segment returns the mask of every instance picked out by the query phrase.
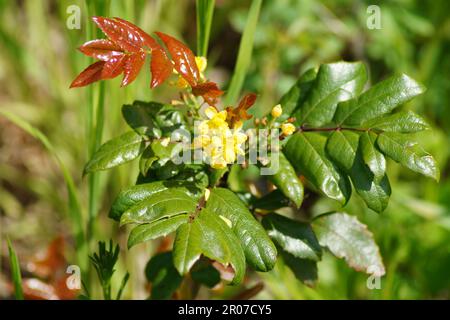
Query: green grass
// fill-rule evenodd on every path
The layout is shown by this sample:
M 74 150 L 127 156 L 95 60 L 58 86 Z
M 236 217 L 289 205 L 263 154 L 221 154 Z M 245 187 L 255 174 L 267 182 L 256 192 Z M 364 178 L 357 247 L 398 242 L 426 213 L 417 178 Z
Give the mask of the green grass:
M 241 38 L 237 60 L 229 86 L 225 98 L 225 105 L 231 105 L 235 104 L 240 94 L 243 87 L 245 78 L 249 69 L 252 59 L 252 55 L 254 39 L 254 35 L 257 27 L 259 14 L 261 8 L 262 0 L 253 0 L 249 11 L 244 31 Z
M 87 247 L 83 224 L 83 216 L 75 184 L 69 171 L 63 161 L 59 157 L 57 152 L 46 136 L 39 130 L 18 116 L 8 111 L 0 110 L 0 114 L 35 138 L 38 139 L 55 159 L 59 167 L 65 182 L 68 194 L 68 213 L 71 220 L 72 232 L 75 240 L 77 257 L 78 262 L 82 270 L 86 270 L 87 264 Z
M 23 300 L 24 298 L 22 286 L 22 282 L 21 273 L 20 267 L 17 255 L 13 248 L 9 238 L 7 240 L 9 254 L 11 271 L 12 275 L 12 278 L 14 286 L 14 290 L 15 298 L 18 300 Z
M 200 56 L 207 57 L 209 40 L 210 36 L 211 25 L 213 18 L 215 0 L 197 0 L 196 2 L 197 40 L 197 55 Z

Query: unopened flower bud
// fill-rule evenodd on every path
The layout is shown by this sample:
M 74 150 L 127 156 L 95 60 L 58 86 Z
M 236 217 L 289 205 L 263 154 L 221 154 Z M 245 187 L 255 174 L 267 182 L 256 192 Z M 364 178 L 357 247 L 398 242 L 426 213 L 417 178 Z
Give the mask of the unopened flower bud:
M 277 118 L 281 116 L 283 110 L 282 109 L 281 105 L 279 104 L 277 104 L 277 105 L 273 107 L 271 113 L 272 117 Z

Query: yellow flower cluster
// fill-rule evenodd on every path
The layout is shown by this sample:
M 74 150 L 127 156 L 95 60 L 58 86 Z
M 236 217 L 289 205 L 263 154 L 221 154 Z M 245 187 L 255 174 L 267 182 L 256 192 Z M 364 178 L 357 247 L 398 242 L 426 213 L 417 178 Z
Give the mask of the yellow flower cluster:
M 206 119 L 197 124 L 196 133 L 199 135 L 194 138 L 194 148 L 202 148 L 205 159 L 213 168 L 218 169 L 225 168 L 227 165 L 235 162 L 238 155 L 244 155 L 244 151 L 242 148 L 242 144 L 247 140 L 247 136 L 242 130 L 242 122 L 236 123 L 233 128 L 230 128 L 227 120 L 227 111 L 222 111 L 218 112 L 215 107 L 208 107 L 205 111 Z

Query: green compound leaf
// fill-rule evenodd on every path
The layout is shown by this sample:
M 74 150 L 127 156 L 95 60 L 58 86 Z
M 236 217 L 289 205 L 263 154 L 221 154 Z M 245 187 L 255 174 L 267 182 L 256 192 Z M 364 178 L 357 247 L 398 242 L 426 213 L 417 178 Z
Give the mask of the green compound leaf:
M 429 129 L 429 125 L 427 123 L 423 118 L 411 111 L 400 111 L 400 112 L 384 117 L 371 120 L 366 122 L 361 125 L 361 127 L 366 128 L 371 128 L 379 130 L 388 132 L 409 133 L 413 133 L 418 132 Z
M 318 69 L 312 68 L 303 73 L 294 85 L 290 89 L 290 90 L 281 97 L 279 103 L 282 107 L 283 111 L 283 115 L 275 120 L 278 122 L 284 122 L 288 117 L 293 116 L 300 119 L 301 113 L 295 111 L 301 106 L 310 90 L 311 89 L 317 74 Z
M 188 222 L 189 218 L 189 214 L 186 213 L 170 217 L 157 220 L 151 223 L 142 224 L 132 229 L 128 239 L 128 249 L 139 243 L 155 239 L 161 237 L 163 237 L 172 232 L 176 231 L 179 226 L 183 224 Z
M 109 217 L 119 222 L 123 213 L 147 198 L 155 194 L 171 188 L 177 188 L 178 191 L 184 191 L 189 196 L 196 200 L 199 199 L 203 191 L 199 186 L 192 182 L 171 180 L 167 181 L 158 181 L 136 185 L 120 192 L 113 203 L 109 213 Z
M 384 155 L 380 152 L 376 146 L 377 135 L 371 132 L 365 132 L 360 135 L 359 145 L 362 155 L 363 160 L 373 174 L 374 176 L 374 180 L 377 184 L 385 177 L 386 173 L 386 161 Z
M 317 262 L 309 260 L 298 258 L 288 253 L 289 252 L 282 251 L 281 256 L 285 264 L 293 273 L 295 277 L 306 285 L 310 287 L 314 287 L 317 282 L 318 278 L 318 273 Z
M 351 131 L 335 131 L 328 140 L 326 149 L 331 159 L 341 167 L 344 172 L 348 174 L 359 196 L 364 200 L 368 207 L 377 212 L 381 212 L 387 207 L 391 191 L 390 185 L 386 174 L 377 182 L 373 173 L 364 162 L 363 157 L 359 148 L 359 134 Z
M 282 249 L 295 257 L 315 261 L 320 261 L 322 253 L 321 247 L 310 225 L 307 223 L 296 221 L 280 215 L 274 213 L 264 216 L 262 223 L 269 235 Z
M 144 151 L 140 159 L 139 163 L 139 167 L 141 174 L 145 176 L 155 161 L 158 161 L 158 167 L 164 166 L 174 156 L 179 149 L 177 143 L 166 143 L 162 140 L 154 140 Z
M 176 291 L 181 284 L 183 278 L 177 271 L 174 266 L 172 252 L 163 252 L 165 253 L 160 253 L 152 257 L 147 264 L 145 271 L 146 279 L 152 284 L 151 289 L 151 299 L 159 300 L 170 299 L 175 291 Z
M 236 284 L 241 282 L 245 273 L 245 256 L 237 238 L 225 221 L 219 217 L 216 213 L 205 208 L 190 222 L 182 225 L 178 228 L 174 244 L 174 264 L 179 273 L 183 275 L 189 271 L 201 255 L 218 262 L 226 266 L 230 264 L 234 270 L 234 277 L 231 283 Z
M 381 151 L 395 161 L 412 170 L 439 181 L 440 173 L 437 164 L 432 156 L 424 152 L 414 141 L 410 140 L 408 135 L 386 132 L 379 135 L 377 140 L 377 144 Z
M 128 125 L 138 133 L 144 135 L 155 138 L 161 138 L 161 130 L 156 122 L 155 117 L 157 113 L 163 106 L 162 104 L 154 102 L 150 102 L 134 101 L 132 105 L 123 105 L 122 110 L 122 114 L 124 118 Z
M 282 152 L 278 152 L 275 156 L 278 156 L 278 163 L 279 167 L 276 173 L 272 176 L 270 176 L 271 180 L 283 193 L 286 197 L 293 201 L 298 209 L 301 205 L 303 200 L 304 192 L 303 184 L 298 177 L 294 169 L 291 164 L 286 158 Z
M 123 164 L 135 159 L 142 153 L 145 147 L 145 143 L 141 136 L 134 132 L 128 132 L 103 144 L 93 155 L 91 160 L 86 165 L 84 169 L 84 174 L 85 174 L 97 171 L 106 170 Z
M 321 65 L 316 78 L 306 100 L 299 109 L 299 118 L 301 124 L 307 124 L 313 126 L 320 126 L 329 123 L 333 118 L 337 106 L 339 102 L 354 98 L 360 94 L 367 80 L 366 70 L 364 65 L 360 62 L 351 63 L 345 62 L 339 62 L 337 63 L 327 64 Z
M 187 194 L 184 189 L 171 188 L 166 190 L 153 194 L 129 209 L 123 213 L 120 219 L 120 224 L 123 225 L 130 223 L 149 223 L 162 218 L 171 217 L 183 213 L 195 212 L 197 201 Z
M 236 235 L 240 244 L 244 251 L 248 263 L 257 271 L 268 271 L 272 269 L 276 262 L 277 251 L 275 246 L 268 236 L 266 232 L 259 222 L 254 218 L 246 206 L 235 193 L 227 189 L 221 188 L 216 188 L 211 191 L 210 196 L 205 207 L 210 211 L 227 219 L 231 224 L 231 228 Z
M 313 228 L 321 245 L 328 248 L 332 254 L 339 258 L 344 258 L 348 265 L 356 270 L 380 276 L 385 275 L 385 269 L 379 252 L 379 248 L 374 241 L 372 233 L 368 230 L 366 226 L 356 219 L 357 218 L 344 213 L 337 212 L 328 214 L 320 215 L 313 220 Z
M 156 102 L 152 102 L 134 101 L 132 105 L 124 105 L 122 108 L 122 114 L 128 125 L 139 134 L 158 139 L 163 135 L 169 135 L 176 129 L 184 127 L 186 123 L 183 113 L 184 109 L 180 107 L 178 108 L 168 104 L 163 104 Z
M 298 132 L 292 136 L 283 149 L 284 153 L 291 164 L 293 164 L 297 172 L 305 176 L 308 181 L 315 187 L 320 190 L 328 197 L 336 200 L 344 204 L 347 202 L 351 194 L 351 187 L 348 178 L 340 172 L 328 157 L 325 151 L 325 147 L 327 142 L 327 138 L 318 133 L 306 132 Z
M 253 208 L 258 209 L 269 211 L 273 211 L 281 208 L 289 206 L 290 200 L 286 198 L 282 191 L 278 189 L 273 191 L 260 198 L 252 198 L 250 203 Z
M 400 105 L 410 100 L 414 97 L 424 92 L 424 87 L 404 74 L 403 74 L 398 76 L 394 76 L 375 85 L 358 97 L 351 100 L 340 103 L 337 109 L 334 117 L 334 121 L 339 124 L 354 125 L 359 125 L 365 122 L 379 117 L 390 112 Z

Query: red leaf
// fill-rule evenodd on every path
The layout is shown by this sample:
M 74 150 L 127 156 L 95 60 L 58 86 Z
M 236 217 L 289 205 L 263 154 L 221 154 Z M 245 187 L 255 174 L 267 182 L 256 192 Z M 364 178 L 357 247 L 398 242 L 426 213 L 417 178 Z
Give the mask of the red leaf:
M 242 98 L 237 108 L 238 113 L 241 118 L 250 119 L 252 115 L 248 115 L 246 111 L 255 103 L 257 96 L 257 95 L 253 93 L 249 93 Z
M 196 96 L 202 96 L 207 103 L 212 106 L 214 106 L 217 102 L 218 97 L 220 97 L 224 92 L 218 88 L 217 84 L 213 82 L 207 82 L 198 85 L 192 88 L 192 93 Z
M 172 62 L 169 59 L 165 51 L 160 47 L 152 50 L 151 71 L 152 77 L 151 84 L 151 88 L 155 88 L 161 84 L 172 74 L 173 66 Z
M 34 255 L 31 261 L 27 265 L 28 271 L 33 273 L 42 278 L 46 278 L 54 275 L 55 271 L 64 268 L 66 265 L 66 261 L 64 255 L 64 250 L 65 244 L 63 236 L 58 236 L 51 242 L 44 252 L 40 252 Z
M 97 25 L 105 34 L 108 38 L 119 46 L 119 47 L 128 52 L 137 52 L 141 50 L 144 44 L 143 40 L 140 34 L 133 28 L 119 21 L 113 19 L 102 17 L 92 17 L 93 20 Z
M 111 41 L 106 39 L 97 39 L 84 43 L 79 49 L 82 53 L 86 55 L 104 61 L 109 61 L 112 57 L 117 56 L 122 54 L 123 50 L 119 46 L 115 44 Z
M 131 54 L 126 58 L 124 66 L 124 78 L 123 78 L 121 86 L 125 86 L 129 84 L 135 80 L 145 61 L 146 56 L 145 52 L 141 52 L 139 53 Z
M 249 93 L 243 97 L 239 103 L 238 107 L 234 108 L 234 109 L 230 107 L 226 108 L 226 109 L 228 113 L 228 118 L 231 124 L 232 124 L 240 120 L 247 120 L 251 118 L 252 116 L 247 113 L 247 110 L 255 103 L 257 96 L 253 93 Z
M 119 75 L 123 72 L 125 63 L 127 59 L 128 55 L 124 54 L 121 54 L 123 55 L 113 57 L 105 63 L 105 64 L 102 71 L 101 79 L 111 79 L 116 77 Z
M 192 87 L 196 86 L 198 82 L 200 77 L 198 68 L 195 61 L 195 56 L 191 50 L 185 45 L 179 41 L 174 38 L 170 36 L 160 32 L 155 32 L 159 36 L 166 46 L 169 52 L 174 63 L 174 67 L 178 72 Z
M 131 29 L 138 34 L 141 38 L 144 44 L 149 48 L 153 50 L 161 47 L 151 36 L 137 26 L 123 19 L 117 17 L 113 18 L 120 23 Z
M 97 62 L 92 64 L 80 73 L 72 83 L 71 82 L 70 88 L 78 87 L 82 87 L 90 84 L 94 82 L 98 81 L 102 79 L 102 71 L 104 66 L 106 62 L 104 61 L 99 61 Z

